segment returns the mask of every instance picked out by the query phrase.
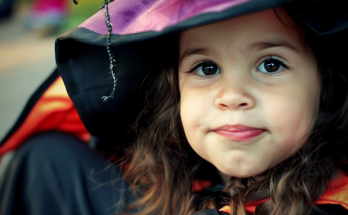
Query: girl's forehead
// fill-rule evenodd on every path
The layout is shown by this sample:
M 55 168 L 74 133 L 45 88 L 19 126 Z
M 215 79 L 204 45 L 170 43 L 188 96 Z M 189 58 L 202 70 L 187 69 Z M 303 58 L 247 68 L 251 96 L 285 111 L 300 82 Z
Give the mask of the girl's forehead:
M 235 42 L 239 45 L 245 45 L 263 40 L 273 41 L 281 39 L 298 45 L 299 46 L 303 46 L 304 34 L 300 28 L 286 12 L 283 8 L 279 8 L 275 9 L 272 9 L 256 13 L 245 15 L 220 22 L 194 28 L 182 32 L 180 38 L 180 49 L 181 51 L 192 46 L 200 46 L 208 42 L 212 45 L 221 45 L 221 43 L 226 40 L 221 40 L 221 36 L 226 38 L 230 45 Z

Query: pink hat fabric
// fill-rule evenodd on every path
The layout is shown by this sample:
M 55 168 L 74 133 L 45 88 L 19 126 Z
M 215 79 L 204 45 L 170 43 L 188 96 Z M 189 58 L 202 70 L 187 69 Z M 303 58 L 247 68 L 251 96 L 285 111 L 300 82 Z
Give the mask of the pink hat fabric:
M 110 21 L 112 24 L 112 34 L 124 35 L 150 31 L 161 31 L 165 28 L 171 26 L 195 16 L 206 13 L 220 12 L 237 5 L 250 1 L 251 0 L 116 0 L 111 3 L 108 6 L 110 17 Z M 90 30 L 99 34 L 108 34 L 104 9 L 102 9 L 79 26 Z

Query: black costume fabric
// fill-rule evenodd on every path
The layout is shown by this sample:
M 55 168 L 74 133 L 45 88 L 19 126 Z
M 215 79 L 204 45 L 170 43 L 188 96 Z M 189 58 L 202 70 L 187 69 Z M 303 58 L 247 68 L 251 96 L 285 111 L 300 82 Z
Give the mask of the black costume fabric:
M 68 215 L 77 214 L 90 215 L 94 214 L 103 215 L 110 215 L 125 212 L 125 206 L 134 199 L 132 192 L 128 185 L 123 179 L 123 171 L 118 167 L 112 166 L 107 160 L 94 150 L 89 148 L 80 140 L 67 134 L 56 132 L 48 132 L 30 138 L 16 153 L 0 182 L 0 215 L 7 215 L 17 214 L 24 215 Z

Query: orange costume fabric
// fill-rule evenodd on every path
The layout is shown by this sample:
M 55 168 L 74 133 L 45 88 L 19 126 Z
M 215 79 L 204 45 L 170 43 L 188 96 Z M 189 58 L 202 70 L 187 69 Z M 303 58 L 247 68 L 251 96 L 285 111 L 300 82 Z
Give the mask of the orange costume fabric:
M 23 123 L 7 140 L 0 148 L 0 156 L 9 151 L 14 150 L 21 145 L 21 143 L 33 135 L 47 131 L 59 131 L 66 132 L 81 139 L 86 142 L 90 139 L 90 135 L 83 124 L 73 104 L 68 95 L 61 77 L 58 77 L 55 81 L 43 94 L 37 102 Z
M 339 178 L 334 180 L 330 182 L 328 188 L 321 198 L 316 202 L 317 205 L 332 204 L 336 205 L 340 205 L 346 209 L 348 210 L 348 178 L 345 174 L 341 173 Z M 247 203 L 245 207 L 246 211 L 251 212 L 249 213 L 254 213 L 257 205 L 262 204 L 267 201 L 269 200 L 267 199 L 265 200 L 253 203 Z M 225 206 L 219 210 L 223 212 L 230 213 L 230 208 L 229 206 Z

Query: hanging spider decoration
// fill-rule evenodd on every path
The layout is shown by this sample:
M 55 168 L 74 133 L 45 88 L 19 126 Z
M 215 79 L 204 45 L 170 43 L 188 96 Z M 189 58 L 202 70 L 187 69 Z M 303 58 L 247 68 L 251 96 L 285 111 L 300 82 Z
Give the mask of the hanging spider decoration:
M 114 0 L 104 0 L 104 5 L 103 3 L 100 7 L 100 9 L 104 9 L 105 13 L 106 20 L 106 24 L 108 29 L 107 38 L 106 36 L 107 42 L 107 51 L 109 58 L 109 72 L 112 76 L 113 80 L 114 80 L 113 89 L 110 95 L 108 96 L 103 96 L 102 98 L 103 102 L 107 102 L 109 98 L 110 99 L 114 98 L 115 89 L 117 84 L 118 79 L 117 78 L 114 72 L 114 69 L 112 69 L 116 66 L 116 62 L 110 48 L 111 42 L 112 23 L 110 22 L 110 18 L 108 10 L 108 4 L 112 2 Z M 76 5 L 78 4 L 78 1 L 76 0 L 69 0 Z
M 107 102 L 109 98 L 110 99 L 114 98 L 115 89 L 117 84 L 118 79 L 117 78 L 114 72 L 114 69 L 112 69 L 116 66 L 116 62 L 110 48 L 111 42 L 112 23 L 110 22 L 110 18 L 108 10 L 108 4 L 109 4 L 108 0 L 104 0 L 105 2 L 100 8 L 100 9 L 104 9 L 106 18 L 106 24 L 108 29 L 107 40 L 107 51 L 109 58 L 109 72 L 112 76 L 113 80 L 114 80 L 113 89 L 110 95 L 108 96 L 103 96 L 102 98 L 103 102 Z M 110 0 L 110 4 L 112 1 L 113 0 Z

